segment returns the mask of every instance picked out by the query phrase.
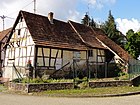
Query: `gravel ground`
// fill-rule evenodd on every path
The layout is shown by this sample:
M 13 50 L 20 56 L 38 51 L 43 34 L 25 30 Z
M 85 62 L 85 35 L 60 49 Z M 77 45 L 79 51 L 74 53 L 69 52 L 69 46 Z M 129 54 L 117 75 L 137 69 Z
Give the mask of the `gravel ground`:
M 0 105 L 140 105 L 140 100 L 139 102 L 140 96 L 140 95 L 127 96 L 119 97 L 113 97 L 97 98 L 68 98 L 60 97 L 62 98 L 54 97 L 38 96 L 32 96 L 22 95 L 10 94 L 0 93 Z

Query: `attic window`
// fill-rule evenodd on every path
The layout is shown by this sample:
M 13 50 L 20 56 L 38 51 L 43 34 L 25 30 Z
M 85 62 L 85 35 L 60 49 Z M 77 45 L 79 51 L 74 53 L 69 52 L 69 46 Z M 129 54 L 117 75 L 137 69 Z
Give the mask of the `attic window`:
M 13 34 L 15 31 L 16 30 L 13 30 Z
M 21 29 L 18 30 L 18 35 L 22 34 L 21 33 Z
M 19 22 L 23 22 L 23 17 L 21 17 L 19 21 Z

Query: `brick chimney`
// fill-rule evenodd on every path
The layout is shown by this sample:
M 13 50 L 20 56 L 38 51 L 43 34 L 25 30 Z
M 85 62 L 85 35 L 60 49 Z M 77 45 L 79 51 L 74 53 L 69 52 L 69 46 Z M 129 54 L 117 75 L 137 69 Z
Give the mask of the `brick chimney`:
M 53 24 L 53 12 L 49 12 L 51 13 L 48 13 L 48 18 L 51 24 Z

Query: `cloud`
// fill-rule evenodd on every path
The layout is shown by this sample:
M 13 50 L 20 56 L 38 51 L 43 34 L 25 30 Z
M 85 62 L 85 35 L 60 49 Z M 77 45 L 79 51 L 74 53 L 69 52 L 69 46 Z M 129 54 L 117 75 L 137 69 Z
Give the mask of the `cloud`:
M 129 20 L 128 19 L 124 19 L 118 18 L 114 21 L 116 21 L 118 30 L 122 32 L 123 34 L 127 34 L 126 33 L 129 29 L 133 29 L 135 32 L 139 30 L 140 28 L 140 22 L 136 19 L 133 18 Z
M 54 12 L 54 18 L 66 21 L 70 19 L 71 19 L 75 21 L 76 21 L 80 20 L 82 16 L 76 9 L 78 7 L 76 7 L 78 2 L 80 1 L 78 0 L 36 0 L 37 14 L 39 14 L 47 16 L 50 11 Z M 16 18 L 17 16 L 19 11 L 21 10 L 30 11 L 28 12 L 33 12 L 34 6 L 33 0 L 1 0 L 0 6 L 1 8 L 0 12 L 0 16 L 3 15 L 17 19 Z M 12 19 L 5 18 L 5 27 L 9 27 L 14 25 L 15 20 L 10 20 Z M 0 30 L 2 30 L 2 19 L 0 19 Z
M 1 4 L 1 9 L 4 8 L 6 8 L 7 3 L 11 3 L 9 4 L 13 3 L 13 1 L 13 0 L 1 0 L 0 6 Z M 18 0 L 15 0 L 14 3 L 16 1 Z
M 78 22 L 80 22 L 82 18 L 82 15 L 77 11 L 71 11 L 70 9 L 69 14 L 70 14 L 67 18 L 67 20 L 72 20 Z
M 115 0 L 83 0 L 86 1 L 90 6 L 91 4 L 91 7 L 99 9 L 101 9 L 105 6 L 103 5 L 112 4 L 113 4 L 117 1 Z
M 48 14 L 50 11 L 54 12 L 54 16 L 55 18 L 67 21 L 69 17 L 73 17 L 71 18 L 75 19 L 79 16 L 79 12 L 77 11 L 76 10 L 76 4 L 79 2 L 76 0 L 58 0 L 60 1 L 56 0 L 58 1 L 50 0 L 40 0 L 37 7 L 38 12 L 43 14 L 48 15 Z
M 4 23 L 5 29 L 13 26 L 14 23 L 19 11 L 23 9 L 24 10 L 29 10 L 30 11 L 34 9 L 32 9 L 33 5 L 33 2 L 28 0 L 1 0 L 0 7 L 1 7 L 0 12 L 0 16 L 4 16 L 3 15 L 7 17 L 5 18 L 4 19 Z M 3 28 L 3 24 L 2 26 L 3 22 L 3 21 L 0 17 L 0 32 Z M 27 6 L 28 4 L 29 6 Z M 29 4 L 30 2 L 30 5 Z

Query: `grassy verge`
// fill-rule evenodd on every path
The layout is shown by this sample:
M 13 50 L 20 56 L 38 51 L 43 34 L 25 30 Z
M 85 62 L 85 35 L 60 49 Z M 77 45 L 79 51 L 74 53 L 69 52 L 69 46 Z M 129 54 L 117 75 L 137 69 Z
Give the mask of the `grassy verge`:
M 96 88 L 90 89 L 92 88 L 83 89 L 79 89 L 65 90 L 60 90 L 46 91 L 38 94 L 40 94 L 50 96 L 95 96 L 109 94 L 119 94 L 123 93 L 136 92 L 140 91 L 140 87 L 107 87 L 105 88 Z
M 6 88 L 7 87 L 3 86 L 3 84 L 0 84 L 0 92 L 2 92 L 6 90 Z
M 94 96 L 98 96 L 108 94 L 118 94 L 125 93 L 136 92 L 140 92 L 140 86 L 138 87 L 133 87 L 125 86 L 123 87 L 108 87 L 98 88 L 94 88 L 78 89 L 62 90 L 50 90 L 42 92 L 31 93 L 33 94 L 31 95 L 37 95 L 41 96 L 41 95 L 45 96 L 58 97 L 64 97 L 66 96 L 71 97 L 75 96 L 74 97 Z M 0 85 L 0 92 L 6 92 L 6 88 L 2 85 Z M 21 92 L 13 92 L 7 91 L 8 93 L 21 94 L 23 93 Z

